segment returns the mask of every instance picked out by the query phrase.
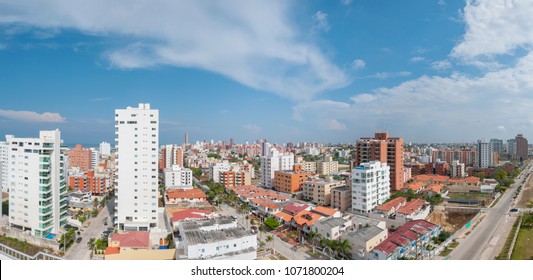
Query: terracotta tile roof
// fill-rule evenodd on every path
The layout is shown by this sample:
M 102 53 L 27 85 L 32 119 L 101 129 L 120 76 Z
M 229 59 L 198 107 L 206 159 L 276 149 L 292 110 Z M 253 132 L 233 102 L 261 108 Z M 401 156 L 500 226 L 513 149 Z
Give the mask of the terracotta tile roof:
M 465 181 L 466 182 L 470 184 L 479 184 L 480 182 L 480 178 L 474 176 L 470 176 L 464 179 Z
M 403 204 L 406 203 L 406 198 L 404 197 L 397 197 L 388 202 L 377 207 L 376 210 L 389 212 L 392 208 L 394 208 L 398 209 L 398 206 Z
M 397 212 L 405 215 L 410 215 L 421 209 L 426 203 L 425 201 L 417 198 L 418 199 L 413 199 L 405 205 L 401 207 L 397 210 Z
M 413 182 L 415 183 L 410 183 L 404 186 L 404 188 L 408 188 L 416 192 L 417 191 L 422 190 L 424 188 L 425 184 L 424 182 Z
M 274 215 L 277 218 L 281 219 L 286 222 L 289 223 L 292 219 L 294 216 L 284 212 L 279 212 Z
M 133 231 L 129 231 L 131 232 L 117 233 L 113 234 L 111 238 L 112 241 L 116 241 L 120 242 L 120 247 L 143 248 L 148 248 L 150 245 L 149 232 Z
M 265 189 L 250 185 L 245 185 L 241 186 L 231 187 L 226 188 L 232 190 L 239 196 L 250 200 L 256 198 L 266 198 L 275 201 L 285 201 L 289 199 L 289 196 L 283 195 L 270 190 Z
M 444 187 L 444 185 L 440 184 L 432 184 L 428 186 L 424 189 L 424 193 L 425 192 L 431 191 L 437 193 L 441 193 L 441 192 Z
M 279 209 L 280 207 L 279 205 L 268 199 L 267 199 L 256 198 L 251 200 L 252 203 L 257 205 L 262 206 L 266 208 L 273 209 Z
M 339 211 L 332 208 L 321 206 L 316 206 L 312 211 L 328 217 L 335 215 L 335 214 Z
M 441 175 L 425 174 L 421 174 L 423 175 L 418 175 L 413 177 L 412 180 L 415 181 L 419 181 L 426 182 L 430 181 L 443 183 L 447 182 L 450 178 L 451 177 Z
M 168 190 L 167 193 L 168 198 L 173 199 L 184 199 L 197 198 L 201 199 L 201 198 L 205 199 L 207 198 L 206 194 L 199 189 L 191 189 L 185 190 L 179 189 L 176 189 L 172 190 Z
M 320 219 L 324 218 L 322 215 L 305 210 L 303 211 L 302 211 L 297 215 L 293 217 L 293 219 L 298 225 L 298 227 L 302 227 L 305 223 L 308 227 L 311 227 L 314 223 Z
M 191 208 L 192 209 L 189 209 L 178 211 L 172 213 L 172 222 L 176 222 L 181 221 L 187 219 L 201 219 L 212 214 L 212 212 L 208 210 L 195 209 Z
M 104 255 L 110 255 L 119 254 L 120 252 L 120 247 L 107 247 L 104 252 Z
M 293 202 L 293 203 L 286 205 L 283 209 L 283 211 L 293 215 L 296 215 L 302 211 L 303 211 L 308 208 L 309 208 L 309 205 L 300 203 Z

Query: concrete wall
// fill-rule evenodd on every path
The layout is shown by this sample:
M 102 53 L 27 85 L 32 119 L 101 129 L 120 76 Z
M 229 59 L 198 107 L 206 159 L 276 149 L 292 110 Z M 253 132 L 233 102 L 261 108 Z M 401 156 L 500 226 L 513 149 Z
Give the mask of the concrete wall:
M 106 255 L 104 260 L 174 260 L 176 251 L 175 249 L 163 250 L 134 249 L 128 248 L 121 248 L 120 253 L 112 255 Z
M 2 231 L 1 229 L 2 235 L 4 232 L 6 236 L 30 243 L 30 244 L 44 248 L 48 248 L 53 250 L 57 252 L 58 250 L 59 252 L 59 244 L 57 241 L 53 240 L 44 239 L 32 236 L 25 233 L 20 230 L 12 228 L 10 229 L 6 227 L 2 227 Z M 59 239 L 59 236 L 55 237 Z

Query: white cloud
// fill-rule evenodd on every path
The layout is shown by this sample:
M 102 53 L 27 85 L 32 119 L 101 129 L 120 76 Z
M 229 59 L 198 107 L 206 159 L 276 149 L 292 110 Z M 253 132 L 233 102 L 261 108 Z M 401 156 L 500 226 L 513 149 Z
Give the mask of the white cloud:
M 249 87 L 274 93 L 295 100 L 309 100 L 324 91 L 344 87 L 350 83 L 346 73 L 335 65 L 315 44 L 301 38 L 299 30 L 290 16 L 294 3 L 286 1 L 239 1 L 235 0 L 221 1 L 168 1 L 160 0 L 148 1 L 63 0 L 41 1 L 21 0 L 0 3 L 0 23 L 28 26 L 41 30 L 77 30 L 105 40 L 110 39 L 115 45 L 104 53 L 111 65 L 119 69 L 142 68 L 164 65 L 179 67 L 196 68 L 218 73 Z M 327 24 L 327 14 L 317 13 L 319 23 Z M 325 28 L 330 25 L 321 25 Z
M 410 76 L 411 74 L 411 72 L 406 71 L 403 71 L 399 72 L 379 72 L 373 75 L 367 76 L 373 78 L 386 79 L 390 78 L 403 77 Z
M 325 13 L 321 11 L 317 11 L 313 16 L 313 22 L 316 29 L 324 31 L 328 31 L 330 28 L 328 21 L 328 15 Z
M 446 4 L 445 0 L 438 0 L 438 2 L 437 2 L 439 6 L 445 6 Z
M 426 58 L 421 56 L 414 56 L 416 57 L 412 57 L 410 60 L 411 62 L 416 63 L 421 62 L 425 60 L 426 60 Z
M 250 133 L 257 134 L 261 132 L 262 131 L 261 127 L 260 127 L 256 124 L 246 124 L 241 126 L 248 131 Z
M 348 124 L 349 131 L 371 131 L 385 127 L 393 128 L 404 137 L 421 141 L 431 141 L 435 138 L 444 141 L 458 141 L 492 137 L 495 132 L 502 133 L 506 131 L 513 133 L 530 129 L 533 122 L 533 78 L 533 53 L 530 53 L 509 67 L 490 72 L 478 77 L 453 72 L 449 77 L 431 76 L 423 76 L 389 88 L 379 88 L 370 93 L 359 94 L 351 98 L 351 102 L 338 102 L 323 100 L 315 104 L 311 103 L 293 107 L 293 118 L 312 122 L 318 122 L 330 115 Z M 492 123 L 500 124 L 502 119 L 506 120 L 506 127 L 486 125 Z
M 346 129 L 346 125 L 342 123 L 335 119 L 331 119 L 328 124 L 328 128 L 331 130 L 344 130 Z
M 442 61 L 436 61 L 432 63 L 431 64 L 430 68 L 434 70 L 441 71 L 447 70 L 451 68 L 452 64 L 448 60 L 444 60 Z
M 510 54 L 518 48 L 523 47 L 529 48 L 533 46 L 533 22 L 532 18 L 533 10 L 533 1 L 477 0 L 468 0 L 463 15 L 466 26 L 466 32 L 461 40 L 454 48 L 452 52 L 452 56 L 460 59 L 469 60 L 490 57 L 494 55 Z
M 7 45 L 3 43 L 0 43 L 0 50 L 2 50 L 7 49 Z
M 364 60 L 360 59 L 355 59 L 352 63 L 352 67 L 357 70 L 359 70 L 365 68 L 366 64 Z
M 51 123 L 62 123 L 67 120 L 58 113 L 53 113 L 49 112 L 39 113 L 31 111 L 25 111 L 3 110 L 0 109 L 0 116 L 11 120 L 18 121 L 28 122 Z

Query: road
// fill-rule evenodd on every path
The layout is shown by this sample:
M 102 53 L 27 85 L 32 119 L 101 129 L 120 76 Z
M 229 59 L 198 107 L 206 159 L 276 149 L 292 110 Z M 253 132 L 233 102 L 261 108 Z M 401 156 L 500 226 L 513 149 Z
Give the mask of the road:
M 498 255 L 512 225 L 516 217 L 510 215 L 509 211 L 513 206 L 513 196 L 519 185 L 523 185 L 526 180 L 525 175 L 533 170 L 533 162 L 532 160 L 517 178 L 516 182 L 503 194 L 498 202 L 492 208 L 485 210 L 485 217 L 470 234 L 463 239 L 456 240 L 460 243 L 450 254 L 450 258 L 454 260 L 491 260 Z
M 74 243 L 65 256 L 65 259 L 72 260 L 90 260 L 90 255 L 91 251 L 87 244 L 90 238 L 98 239 L 101 235 L 108 227 L 112 227 L 112 216 L 114 209 L 114 198 L 110 198 L 112 199 L 108 199 L 106 207 L 104 207 L 96 218 L 91 218 L 89 227 L 81 232 L 82 241 L 79 243 Z M 108 226 L 104 225 L 104 219 L 108 218 Z

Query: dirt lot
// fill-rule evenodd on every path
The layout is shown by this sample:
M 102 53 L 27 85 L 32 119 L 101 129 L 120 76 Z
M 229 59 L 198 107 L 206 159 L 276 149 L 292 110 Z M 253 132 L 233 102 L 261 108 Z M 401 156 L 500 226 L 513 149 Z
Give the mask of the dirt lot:
M 533 176 L 530 176 L 528 180 L 522 191 L 523 192 L 520 200 L 517 205 L 517 207 L 522 208 L 533 208 Z
M 468 214 L 460 213 L 454 213 L 450 214 L 445 212 L 440 211 L 436 211 L 430 215 L 427 220 L 432 223 L 442 226 L 446 231 L 454 233 L 461 228 L 477 214 L 475 213 Z

